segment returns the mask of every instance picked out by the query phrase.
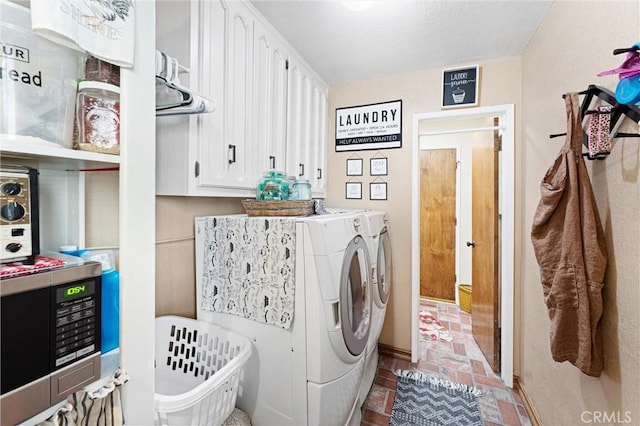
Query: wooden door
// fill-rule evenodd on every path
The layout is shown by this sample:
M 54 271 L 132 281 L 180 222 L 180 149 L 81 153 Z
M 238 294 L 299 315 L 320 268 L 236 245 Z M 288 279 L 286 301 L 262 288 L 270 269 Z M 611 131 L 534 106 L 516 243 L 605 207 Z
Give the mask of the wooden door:
M 456 205 L 456 170 L 457 166 L 456 149 L 435 149 L 420 151 L 421 172 L 420 177 L 420 254 L 420 296 L 450 301 L 455 301 L 455 293 Z
M 499 259 L 498 254 L 499 244 L 498 201 L 498 158 L 499 136 L 495 130 L 493 137 L 485 135 L 474 139 L 472 153 L 472 230 L 473 240 L 469 242 L 472 253 L 472 334 L 485 357 L 494 371 L 499 373 L 500 363 L 499 295 Z

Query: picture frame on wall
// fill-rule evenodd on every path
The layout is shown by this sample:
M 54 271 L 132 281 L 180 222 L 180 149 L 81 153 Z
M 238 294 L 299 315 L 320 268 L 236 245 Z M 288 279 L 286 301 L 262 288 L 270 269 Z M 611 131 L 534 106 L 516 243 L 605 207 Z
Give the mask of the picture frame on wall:
M 360 182 L 346 182 L 346 193 L 345 195 L 346 199 L 362 199 L 362 183 Z
M 370 158 L 370 176 L 384 176 L 388 175 L 388 162 L 386 157 L 382 158 L 378 157 Z
M 346 176 L 363 176 L 363 158 L 352 158 L 346 160 Z
M 370 182 L 370 200 L 387 200 L 387 182 Z
M 448 108 L 469 107 L 478 105 L 478 94 L 480 82 L 480 69 L 478 65 L 470 65 L 470 66 L 448 69 L 443 69 L 442 76 L 442 109 Z

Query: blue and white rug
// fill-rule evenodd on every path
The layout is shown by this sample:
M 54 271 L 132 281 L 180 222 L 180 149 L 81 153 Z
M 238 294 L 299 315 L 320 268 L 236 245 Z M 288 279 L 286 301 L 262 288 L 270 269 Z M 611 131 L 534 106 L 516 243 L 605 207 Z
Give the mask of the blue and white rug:
M 449 425 L 482 426 L 483 422 L 477 400 L 477 396 L 483 395 L 481 391 L 476 388 L 442 379 L 418 371 L 406 370 L 396 370 L 397 380 L 397 387 L 391 415 L 390 425 L 395 426 L 422 425 L 426 426 Z

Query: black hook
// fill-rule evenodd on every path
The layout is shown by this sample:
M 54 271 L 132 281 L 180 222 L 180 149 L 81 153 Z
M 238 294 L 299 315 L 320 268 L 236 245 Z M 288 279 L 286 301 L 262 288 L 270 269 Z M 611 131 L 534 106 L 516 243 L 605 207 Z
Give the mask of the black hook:
M 636 52 L 640 51 L 640 46 L 636 45 L 633 46 L 628 48 L 618 48 L 613 50 L 613 54 L 616 55 L 624 53 L 636 51 Z

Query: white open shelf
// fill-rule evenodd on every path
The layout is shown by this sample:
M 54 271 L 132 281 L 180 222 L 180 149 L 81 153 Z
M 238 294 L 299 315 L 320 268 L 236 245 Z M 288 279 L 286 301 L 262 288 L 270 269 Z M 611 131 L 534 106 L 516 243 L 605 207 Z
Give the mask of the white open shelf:
M 8 159 L 15 159 L 22 164 L 41 169 L 68 170 L 76 170 L 95 169 L 116 167 L 120 165 L 120 156 L 116 155 L 69 149 L 61 146 L 55 146 L 55 144 L 42 144 L 34 143 L 33 138 L 16 135 L 0 135 L 0 150 L 3 162 Z

